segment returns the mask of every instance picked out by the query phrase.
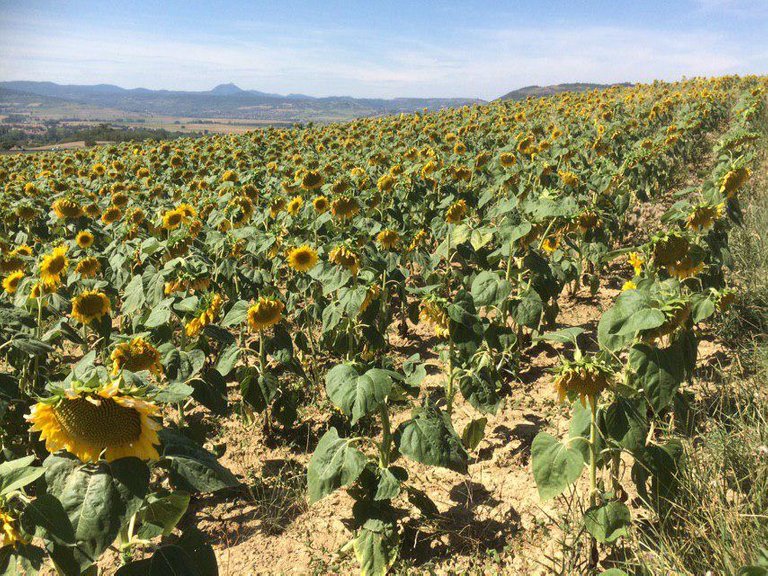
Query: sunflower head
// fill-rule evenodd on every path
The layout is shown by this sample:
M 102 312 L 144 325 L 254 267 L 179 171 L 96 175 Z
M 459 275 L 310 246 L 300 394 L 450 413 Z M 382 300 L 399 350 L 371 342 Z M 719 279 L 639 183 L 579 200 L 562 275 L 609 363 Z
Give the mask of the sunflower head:
M 51 207 L 56 215 L 60 219 L 76 219 L 83 215 L 83 208 L 75 201 L 68 198 L 61 198 L 55 201 L 54 201 Z
M 434 299 L 427 299 L 421 302 L 421 308 L 419 314 L 419 319 L 433 326 L 435 334 L 438 338 L 444 339 L 449 337 L 449 318 L 445 308 L 445 303 Z
M 301 180 L 301 187 L 306 190 L 315 190 L 321 187 L 324 181 L 322 174 L 318 171 L 314 170 L 308 170 L 303 176 Z
M 314 208 L 317 213 L 321 214 L 325 212 L 329 209 L 330 204 L 328 200 L 325 196 L 319 196 L 314 199 L 312 203 Z
M 87 249 L 92 245 L 94 241 L 94 237 L 92 233 L 86 230 L 85 230 L 78 233 L 76 237 L 76 242 L 78 246 L 82 249 Z
M 128 342 L 119 343 L 110 355 L 113 362 L 113 375 L 116 375 L 123 369 L 133 372 L 138 372 L 147 370 L 158 376 L 162 374 L 163 369 L 160 360 L 160 352 L 151 344 L 139 336 Z
M 595 357 L 580 357 L 573 361 L 565 361 L 558 369 L 554 383 L 555 389 L 561 402 L 568 397 L 578 396 L 585 407 L 586 399 L 590 399 L 590 403 L 594 402 L 601 392 L 610 387 L 613 380 L 614 374 L 610 367 Z
M 120 208 L 111 204 L 104 212 L 101 217 L 101 221 L 106 225 L 109 225 L 115 222 L 119 221 L 122 216 L 122 212 Z
M 19 530 L 19 524 L 18 519 L 11 511 L 0 508 L 0 548 L 8 546 L 14 546 L 18 544 L 26 544 L 28 543 Z
M 118 382 L 94 383 L 84 384 L 75 380 L 68 389 L 59 391 L 58 395 L 39 401 L 25 418 L 32 424 L 31 431 L 40 432 L 47 450 L 52 453 L 59 450 L 66 450 L 84 462 L 96 462 L 103 457 L 107 462 L 130 456 L 145 460 L 157 460 L 159 455 L 156 447 L 159 443 L 157 432 L 162 426 L 153 418 L 159 414 L 159 407 L 142 395 L 140 390 L 121 390 Z
M 313 268 L 318 263 L 318 256 L 316 251 L 308 245 L 304 245 L 288 251 L 288 263 L 290 267 L 299 272 L 306 272 Z
M 175 230 L 180 226 L 184 219 L 184 213 L 180 210 L 176 209 L 172 209 L 165 212 L 162 217 L 162 227 L 167 230 Z
M 448 224 L 460 223 L 467 214 L 468 208 L 465 200 L 460 199 L 449 207 L 446 213 L 445 219 Z
M 261 332 L 278 323 L 281 319 L 284 305 L 281 301 L 272 298 L 260 297 L 257 302 L 248 309 L 247 314 L 248 325 L 253 332 Z
M 686 226 L 691 229 L 697 231 L 705 231 L 712 227 L 716 221 L 722 216 L 725 210 L 724 202 L 713 206 L 705 204 L 696 207 L 688 216 L 686 222 Z
M 386 250 L 390 250 L 396 247 L 400 241 L 400 237 L 397 231 L 389 229 L 386 229 L 378 233 L 376 239 L 380 246 Z
M 48 287 L 55 287 L 60 284 L 62 276 L 66 273 L 69 262 L 66 255 L 67 251 L 66 245 L 61 245 L 53 250 L 51 253 L 45 255 L 40 265 L 40 277 L 43 284 Z
M 358 201 L 354 198 L 346 196 L 342 196 L 331 202 L 331 212 L 333 216 L 343 220 L 350 219 L 358 213 L 360 208 Z
M 21 281 L 24 277 L 24 273 L 20 271 L 13 272 L 3 279 L 2 283 L 2 287 L 5 292 L 9 294 L 12 294 L 16 292 Z
M 328 256 L 330 261 L 348 270 L 354 276 L 356 276 L 360 267 L 360 261 L 358 256 L 348 248 L 342 245 L 331 250 Z
M 305 202 L 301 196 L 296 196 L 290 200 L 287 206 L 287 212 L 292 216 L 296 216 Z
M 111 311 L 111 304 L 109 299 L 104 293 L 97 290 L 88 290 L 77 296 L 72 299 L 72 317 L 76 320 L 84 324 L 89 324 L 94 320 L 99 320 Z
M 79 261 L 75 268 L 75 272 L 79 274 L 83 278 L 94 278 L 101 268 L 99 260 L 96 257 L 88 256 Z

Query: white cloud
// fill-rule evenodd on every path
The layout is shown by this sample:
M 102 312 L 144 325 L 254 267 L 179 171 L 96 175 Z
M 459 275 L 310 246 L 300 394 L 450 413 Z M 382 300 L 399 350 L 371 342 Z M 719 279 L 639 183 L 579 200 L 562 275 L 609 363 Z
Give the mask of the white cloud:
M 19 22 L 0 17 L 0 79 L 48 80 L 65 83 L 87 83 L 112 82 L 128 87 L 183 89 L 207 89 L 219 83 L 233 81 L 243 87 L 283 93 L 300 92 L 316 95 L 345 94 L 372 97 L 417 96 L 479 96 L 491 99 L 521 85 L 581 81 L 607 82 L 676 79 L 685 76 L 759 72 L 768 70 L 767 46 L 744 48 L 724 36 L 705 31 L 670 32 L 621 27 L 596 26 L 573 28 L 545 25 L 535 28 L 498 28 L 453 30 L 449 41 L 440 44 L 403 37 L 385 37 L 347 29 L 271 32 L 263 25 L 241 25 L 233 35 L 198 34 L 193 37 L 178 37 L 100 28 L 69 30 L 55 22 L 41 20 Z M 703 3 L 742 4 L 733 0 L 698 0 Z

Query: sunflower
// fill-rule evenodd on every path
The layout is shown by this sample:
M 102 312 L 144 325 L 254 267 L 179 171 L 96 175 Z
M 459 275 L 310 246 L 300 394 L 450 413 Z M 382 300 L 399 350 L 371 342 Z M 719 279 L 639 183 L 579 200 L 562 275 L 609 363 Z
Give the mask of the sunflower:
M 439 338 L 448 338 L 449 334 L 449 318 L 447 313 L 437 302 L 430 300 L 426 300 L 421 303 L 421 309 L 419 315 L 419 319 L 430 324 L 434 327 L 435 335 Z
M 560 244 L 561 239 L 559 235 L 551 236 L 544 239 L 542 243 L 542 249 L 548 253 L 552 253 L 557 250 Z
M 610 387 L 613 376 L 613 372 L 607 367 L 593 360 L 587 359 L 582 359 L 572 363 L 565 363 L 555 378 L 554 385 L 560 402 L 564 402 L 570 393 L 579 396 L 583 406 L 587 406 L 585 400 L 589 398 L 591 404 L 601 392 Z
M 359 212 L 359 202 L 354 198 L 342 196 L 331 203 L 331 212 L 334 216 L 343 220 L 351 218 Z
M 118 221 L 122 216 L 122 212 L 120 208 L 111 204 L 104 212 L 101 217 L 101 221 L 106 225 L 109 225 L 113 223 Z
M 579 184 L 579 180 L 578 176 L 574 173 L 570 171 L 558 171 L 558 175 L 563 183 L 567 186 L 571 187 L 575 187 Z
M 86 230 L 85 230 L 78 233 L 76 237 L 76 242 L 78 246 L 82 249 L 87 249 L 92 245 L 94 241 L 94 237 L 92 233 Z
M 318 256 L 316 251 L 308 245 L 304 245 L 291 250 L 288 255 L 288 263 L 290 267 L 299 272 L 306 272 L 313 268 L 318 263 Z
M 15 271 L 8 275 L 2 282 L 2 286 L 6 293 L 11 294 L 15 293 L 21 280 L 22 280 L 25 274 L 21 271 Z
M 637 289 L 637 287 L 636 283 L 632 280 L 629 280 L 623 283 L 621 290 L 622 292 L 625 291 Z
M 511 167 L 515 165 L 517 160 L 515 155 L 510 152 L 502 152 L 499 157 L 500 164 L 505 168 Z
M 687 218 L 686 225 L 687 227 L 697 231 L 705 231 L 712 227 L 715 221 L 721 217 L 725 210 L 725 206 L 723 202 L 715 206 L 703 205 L 696 207 Z
M 94 278 L 101 268 L 100 263 L 96 257 L 86 257 L 79 261 L 75 268 L 75 272 L 79 274 L 83 278 Z
M 377 187 L 379 191 L 383 193 L 391 190 L 395 184 L 396 180 L 391 174 L 385 174 L 379 178 L 377 182 Z
M 127 457 L 134 457 L 145 461 L 160 459 L 156 446 L 160 444 L 157 432 L 162 426 L 153 418 L 159 414 L 159 407 L 143 397 L 120 390 L 118 382 L 104 383 L 95 388 L 82 386 L 76 381 L 63 395 L 39 401 L 25 418 L 32 424 L 31 431 L 39 431 L 48 451 L 52 453 L 61 450 L 66 450 L 84 462 L 96 462 L 103 456 L 108 462 Z
M 261 332 L 276 324 L 281 320 L 284 304 L 278 300 L 270 298 L 261 297 L 257 302 L 248 309 L 247 314 L 248 325 L 253 332 Z
M 643 266 L 645 264 L 645 260 L 641 254 L 637 252 L 631 252 L 628 256 L 627 264 L 631 265 L 634 270 L 636 276 L 642 272 Z
M 379 284 L 374 284 L 367 289 L 366 295 L 363 302 L 360 307 L 360 312 L 361 314 L 366 311 L 372 302 L 379 298 L 381 292 L 381 288 Z
M 389 229 L 385 229 L 378 234 L 376 238 L 381 247 L 387 250 L 393 249 L 400 241 L 400 237 L 397 231 Z
M 208 305 L 199 315 L 186 324 L 185 329 L 186 335 L 190 337 L 196 337 L 202 330 L 206 326 L 215 322 L 219 318 L 224 299 L 218 294 L 213 293 Z
M 184 213 L 180 210 L 176 209 L 172 209 L 165 212 L 162 217 L 162 227 L 167 230 L 174 230 L 178 228 L 181 224 L 184 219 Z
M 62 275 L 66 273 L 69 261 L 66 256 L 67 249 L 66 245 L 61 245 L 53 250 L 50 254 L 45 255 L 40 265 L 40 277 L 43 284 L 47 287 L 56 287 L 61 281 Z
M 747 181 L 752 173 L 748 168 L 743 167 L 728 171 L 723 178 L 720 188 L 720 192 L 730 198 L 732 198 Z
M 55 201 L 51 206 L 54 212 L 59 219 L 75 219 L 80 217 L 83 213 L 81 206 L 73 200 L 65 198 L 62 198 Z
M 182 213 L 183 218 L 186 220 L 194 218 L 197 216 L 197 212 L 195 208 L 191 205 L 187 203 L 181 203 L 177 206 L 176 210 Z
M 292 216 L 296 216 L 303 205 L 305 200 L 300 196 L 295 196 L 288 204 L 286 209 L 288 213 Z
M 138 372 L 147 370 L 158 376 L 162 374 L 163 369 L 160 359 L 160 353 L 154 346 L 142 338 L 138 337 L 130 341 L 118 344 L 111 354 L 111 359 L 113 362 L 113 375 L 117 375 L 123 369 L 133 372 Z
M 23 537 L 19 530 L 18 523 L 18 519 L 13 516 L 10 512 L 0 509 L 0 549 L 9 546 L 14 546 L 17 544 L 26 544 L 28 543 Z
M 280 212 L 284 209 L 287 203 L 285 199 L 281 198 L 277 198 L 270 203 L 269 213 L 271 218 L 276 218 Z
M 301 182 L 301 187 L 306 190 L 315 190 L 321 187 L 324 181 L 323 177 L 321 173 L 315 170 L 308 170 L 303 176 Z
M 72 317 L 83 324 L 90 324 L 94 319 L 99 320 L 111 311 L 111 304 L 109 299 L 104 293 L 97 290 L 86 291 L 72 299 Z
M 426 242 L 428 235 L 427 231 L 423 229 L 416 233 L 408 247 L 408 252 L 411 252 L 415 250 L 419 247 Z
M 326 212 L 329 208 L 329 202 L 326 196 L 319 196 L 314 199 L 312 203 L 314 208 L 317 213 L 322 213 Z
M 330 261 L 348 270 L 354 276 L 356 276 L 359 270 L 360 264 L 359 257 L 348 248 L 344 246 L 338 246 L 329 252 L 329 258 Z
M 445 221 L 452 224 L 461 222 L 467 213 L 468 208 L 465 200 L 461 199 L 456 202 L 450 206 L 446 212 Z

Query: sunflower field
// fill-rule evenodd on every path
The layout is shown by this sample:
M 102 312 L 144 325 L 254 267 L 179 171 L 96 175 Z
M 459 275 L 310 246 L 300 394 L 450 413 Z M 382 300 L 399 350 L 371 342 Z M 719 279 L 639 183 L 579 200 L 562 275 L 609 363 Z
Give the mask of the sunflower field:
M 693 382 L 702 330 L 717 324 L 739 292 L 730 278 L 729 230 L 741 222 L 740 194 L 749 187 L 768 82 L 760 77 L 725 77 L 643 85 L 350 122 L 161 142 L 128 143 L 75 151 L 0 156 L 0 574 L 218 575 L 226 555 L 216 537 L 217 503 L 252 504 L 262 467 L 243 465 L 238 453 L 286 449 L 300 465 L 301 508 L 343 521 L 348 538 L 327 554 L 347 558 L 333 570 L 379 575 L 398 568 L 416 535 L 438 527 L 445 510 L 437 486 L 473 478 L 489 449 L 510 441 L 499 436 L 506 414 L 541 386 L 550 412 L 525 416 L 537 424 L 518 456 L 498 465 L 498 473 L 529 478 L 539 507 L 575 492 L 586 502 L 578 520 L 586 565 L 595 570 L 641 518 L 647 522 L 673 494 L 682 445 L 660 441 L 659 431 L 679 421 L 687 387 Z M 589 323 L 566 313 L 576 302 L 589 312 Z M 251 565 L 228 573 L 290 570 Z M 226 434 L 234 427 L 244 432 L 236 442 Z M 546 354 L 554 359 L 534 378 Z M 212 522 L 198 526 L 207 509 Z

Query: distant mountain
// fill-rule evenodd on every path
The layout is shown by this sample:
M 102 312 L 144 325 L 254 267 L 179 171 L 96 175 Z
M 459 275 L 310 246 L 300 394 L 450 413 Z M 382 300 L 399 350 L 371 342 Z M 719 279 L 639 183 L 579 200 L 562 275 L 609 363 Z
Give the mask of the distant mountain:
M 219 85 L 208 91 L 187 91 L 151 90 L 143 88 L 129 89 L 107 84 L 91 85 L 61 85 L 49 82 L 12 81 L 0 83 L 0 87 L 17 92 L 51 98 L 56 98 L 88 107 L 110 109 L 145 116 L 166 116 L 196 118 L 221 118 L 287 122 L 340 120 L 358 117 L 414 111 L 425 108 L 432 110 L 480 103 L 484 100 L 469 98 L 407 98 L 385 99 L 354 98 L 345 96 L 313 97 L 300 94 L 281 95 L 243 89 L 232 83 Z M 8 102 L 0 93 L 0 109 Z
M 529 97 L 542 97 L 549 96 L 566 92 L 580 92 L 598 89 L 604 89 L 615 85 L 624 86 L 631 86 L 631 83 L 611 84 L 581 83 L 565 83 L 556 85 L 542 86 L 533 85 L 514 90 L 500 97 L 499 100 L 523 100 Z

